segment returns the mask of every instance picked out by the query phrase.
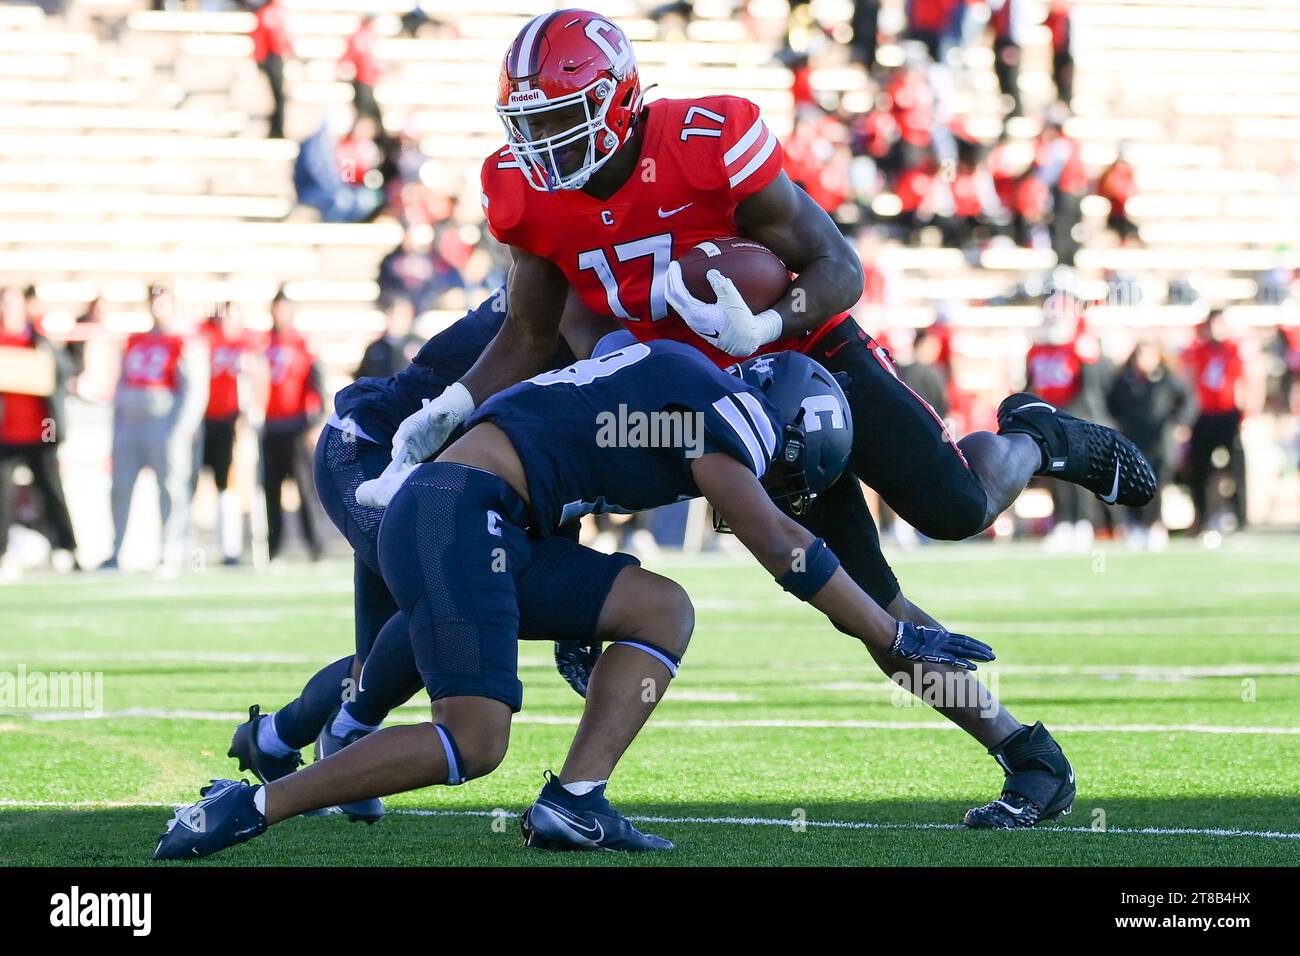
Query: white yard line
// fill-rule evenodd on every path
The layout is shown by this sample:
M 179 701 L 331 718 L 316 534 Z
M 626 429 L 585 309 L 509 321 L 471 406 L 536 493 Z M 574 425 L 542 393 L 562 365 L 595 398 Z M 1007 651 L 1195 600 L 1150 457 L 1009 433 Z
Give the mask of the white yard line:
M 1036 829 L 1035 833 L 1063 833 L 1105 835 L 1128 835 L 1250 837 L 1265 839 L 1300 839 L 1300 832 L 1247 830 L 1223 828 L 1108 827 L 1104 830 L 1095 830 L 1090 827 L 1069 827 L 1055 825 Z M 629 819 L 639 823 L 741 826 L 791 827 L 797 822 L 793 818 L 665 816 L 630 815 Z M 105 809 L 172 809 L 175 803 L 95 801 L 28 801 L 0 799 L 0 808 L 27 809 L 63 809 L 82 810 Z M 879 822 L 803 819 L 798 821 L 800 826 L 822 829 L 865 830 L 927 830 L 950 831 L 967 829 L 962 825 L 953 823 L 883 823 Z M 422 817 L 476 818 L 518 818 L 518 813 L 502 809 L 486 810 L 395 809 L 387 811 L 391 815 Z
M 935 720 L 913 721 L 792 719 L 774 718 L 748 719 L 683 719 L 664 718 L 651 720 L 646 729 L 714 730 L 719 729 L 846 729 L 869 730 L 959 730 L 954 724 Z M 241 722 L 248 716 L 242 711 L 216 711 L 152 708 L 129 708 L 121 710 L 85 711 L 28 709 L 0 711 L 0 717 L 26 717 L 36 722 L 52 722 L 90 720 L 179 719 Z M 1262 735 L 1300 735 L 1300 726 L 1282 726 L 1185 724 L 1140 724 L 1053 724 L 1053 730 L 1070 733 L 1180 733 Z M 577 726 L 578 717 L 566 715 L 520 714 L 513 719 L 518 724 Z M 411 706 L 400 709 L 404 711 L 424 711 L 423 707 Z

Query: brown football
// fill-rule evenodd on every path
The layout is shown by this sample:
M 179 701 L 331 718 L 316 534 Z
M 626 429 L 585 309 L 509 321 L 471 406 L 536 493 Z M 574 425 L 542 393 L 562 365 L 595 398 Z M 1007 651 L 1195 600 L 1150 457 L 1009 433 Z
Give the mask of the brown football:
M 752 311 L 758 313 L 770 308 L 786 294 L 791 282 L 790 274 L 783 262 L 764 245 L 742 237 L 727 237 L 699 243 L 678 258 L 684 282 L 693 297 L 712 304 L 717 298 L 707 278 L 707 271 L 715 269 L 731 279 Z

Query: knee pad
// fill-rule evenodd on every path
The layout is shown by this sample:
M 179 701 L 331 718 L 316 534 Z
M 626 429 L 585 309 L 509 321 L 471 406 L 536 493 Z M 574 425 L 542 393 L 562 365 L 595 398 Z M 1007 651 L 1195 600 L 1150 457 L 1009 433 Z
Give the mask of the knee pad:
M 680 657 L 665 649 L 650 642 L 638 640 L 621 640 L 613 642 L 613 646 L 626 646 L 638 649 L 656 659 L 668 669 L 670 676 L 676 677 L 680 663 Z
M 463 770 L 464 764 L 453 736 L 445 726 L 435 723 L 434 727 L 438 734 L 445 754 L 448 770 L 446 785 L 451 786 L 457 786 L 465 782 L 466 778 Z

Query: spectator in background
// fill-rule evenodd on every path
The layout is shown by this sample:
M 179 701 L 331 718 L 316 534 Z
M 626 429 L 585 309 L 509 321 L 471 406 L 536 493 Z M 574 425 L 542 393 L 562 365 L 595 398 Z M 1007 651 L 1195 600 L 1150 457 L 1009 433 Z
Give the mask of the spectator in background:
M 195 466 L 191 484 L 191 497 L 203 469 L 210 471 L 217 490 L 218 502 L 216 529 L 223 565 L 238 565 L 243 547 L 242 525 L 243 519 L 238 492 L 229 487 L 238 418 L 249 393 L 245 369 L 245 360 L 249 347 L 237 306 L 229 301 L 219 306 L 200 328 L 200 335 L 207 341 L 209 361 L 209 379 L 208 400 L 202 423 L 201 455 Z
M 991 12 L 991 23 L 993 30 L 994 67 L 1001 92 L 1011 100 L 1010 116 L 1019 116 L 1022 112 L 1022 105 L 1019 89 L 1019 75 L 1022 51 L 1025 35 L 1030 25 L 1027 21 L 1026 0 L 986 0 Z
M 323 411 L 322 378 L 316 358 L 294 326 L 293 307 L 282 289 L 271 303 L 272 325 L 266 355 L 269 372 L 269 389 L 262 436 L 262 471 L 267 511 L 268 554 L 273 561 L 279 554 L 283 543 L 283 511 L 282 494 L 284 482 L 292 478 L 298 489 L 300 523 L 311 560 L 319 560 L 323 551 L 311 503 L 315 498 L 312 461 L 307 442 L 308 433 Z
M 286 28 L 283 10 L 278 0 L 265 0 L 255 11 L 255 24 L 251 34 L 253 45 L 253 58 L 267 79 L 273 102 L 272 112 L 269 118 L 269 137 L 273 139 L 284 139 L 285 96 L 284 87 L 284 61 L 295 54 Z
M 23 292 L 23 298 L 26 321 L 39 333 L 44 334 L 44 325 L 46 310 L 44 303 L 40 299 L 37 289 L 34 285 L 28 285 Z
M 1058 100 L 1068 105 L 1072 99 L 1074 67 L 1073 49 L 1074 35 L 1072 20 L 1071 0 L 1052 0 L 1045 23 L 1050 33 L 1052 50 L 1052 72 Z
M 1160 522 L 1160 489 L 1167 479 L 1174 456 L 1175 429 L 1184 424 L 1190 409 L 1190 397 L 1184 384 L 1172 370 L 1157 344 L 1151 341 L 1140 341 L 1110 385 L 1106 399 L 1108 409 L 1119 430 L 1134 443 L 1150 462 L 1157 478 L 1157 494 L 1148 505 L 1128 509 L 1130 518 L 1129 541 L 1132 547 L 1162 550 L 1168 539 L 1168 532 Z
M 1098 181 L 1096 193 L 1106 199 L 1110 205 L 1107 220 L 1107 227 L 1116 233 L 1122 245 L 1138 233 L 1137 227 L 1128 214 L 1127 205 L 1136 192 L 1135 174 L 1132 166 L 1121 152 L 1112 163 L 1103 172 Z
M 923 43 L 931 60 L 937 63 L 942 62 L 941 40 L 948 30 L 956 9 L 961 0 L 909 0 L 906 8 L 907 14 L 907 26 L 906 37 Z
M 851 22 L 852 36 L 850 47 L 853 59 L 870 71 L 874 65 L 878 42 L 878 23 L 881 4 L 881 0 L 854 0 Z
M 405 298 L 412 303 L 417 314 L 433 307 L 437 295 L 452 284 L 436 269 L 432 247 L 433 229 L 428 227 L 415 227 L 408 224 L 404 231 L 401 244 L 382 259 L 377 279 L 382 300 Z
M 1054 114 L 1046 119 L 1036 147 L 1035 174 L 1052 194 L 1052 214 L 1050 226 L 1053 250 L 1060 265 L 1073 265 L 1080 243 L 1074 234 L 1081 221 L 1081 203 L 1087 191 L 1088 181 L 1079 144 L 1064 131 L 1064 117 Z
M 353 102 L 358 115 L 370 118 L 382 126 L 381 114 L 374 91 L 382 73 L 374 49 L 377 38 L 376 19 L 373 14 L 364 14 L 355 32 L 348 38 L 344 52 L 338 63 L 345 79 L 350 79 L 354 93 Z
M 899 368 L 899 373 L 904 382 L 933 409 L 940 419 L 947 419 L 949 412 L 949 382 L 948 373 L 942 361 L 943 339 L 932 330 L 922 328 L 916 330 L 913 342 L 913 357 L 911 362 Z
M 103 327 L 105 302 L 99 295 L 88 303 L 83 314 L 76 318 L 74 337 L 70 337 L 64 346 L 64 350 L 69 362 L 70 389 L 75 393 L 77 386 L 76 381 L 85 370 L 85 354 L 86 336 L 95 329 Z
M 1085 381 L 1091 357 L 1081 348 L 1078 333 L 1079 305 L 1072 295 L 1057 290 L 1043 302 L 1043 322 L 1026 356 L 1025 389 L 1067 413 L 1094 420 L 1098 417 L 1091 413 L 1088 388 Z M 1061 481 L 1050 481 L 1049 485 L 1053 504 L 1053 527 L 1047 542 L 1050 548 L 1062 550 L 1087 550 L 1092 544 L 1095 535 L 1091 495 L 1079 486 Z
M 370 220 L 382 207 L 382 194 L 378 189 L 367 186 L 364 181 L 364 170 L 358 177 L 355 167 L 343 167 L 340 162 L 335 133 L 337 118 L 330 115 L 316 132 L 302 143 L 293 169 L 293 180 L 299 202 L 318 210 L 323 222 L 360 222 Z M 367 129 L 373 130 L 373 125 L 367 126 L 359 121 L 354 126 L 348 150 L 348 163 L 368 162 L 363 140 Z
M 385 309 L 386 328 L 384 334 L 369 344 L 355 373 L 353 378 L 372 377 L 386 378 L 393 375 L 410 363 L 423 342 L 413 331 L 415 311 L 411 300 L 403 296 L 396 296 L 386 302 Z
M 1228 454 L 1227 468 L 1232 482 L 1231 499 L 1235 530 L 1246 526 L 1245 462 L 1241 439 L 1243 407 L 1244 368 L 1237 343 L 1230 338 L 1222 309 L 1213 309 L 1197 329 L 1196 340 L 1183 354 L 1183 364 L 1192 381 L 1197 402 L 1198 414 L 1192 427 L 1188 450 L 1188 480 L 1195 513 L 1194 534 L 1209 529 L 1208 489 L 1216 451 L 1223 448 Z
M 174 329 L 174 301 L 168 288 L 155 284 L 149 292 L 150 330 L 130 335 L 126 343 L 114 403 L 111 503 L 115 534 L 112 554 L 101 568 L 117 569 L 127 529 L 133 492 L 140 472 L 146 468 L 152 470 L 158 483 L 163 571 L 172 575 L 180 570 L 187 527 L 190 478 L 198 433 L 207 399 L 208 376 L 202 339 L 188 344 Z
M 0 289 L 0 348 L 15 350 L 10 358 L 0 357 L 0 578 L 17 577 L 18 565 L 5 560 L 13 515 L 14 471 L 19 464 L 26 465 L 32 476 L 32 488 L 40 494 L 52 549 L 52 560 L 56 567 L 77 568 L 75 536 L 62 485 L 57 455 L 58 444 L 62 439 L 64 385 L 68 371 L 66 360 L 29 320 L 22 293 L 13 286 Z M 27 349 L 44 356 L 30 364 L 39 368 L 24 368 Z M 39 383 L 32 381 L 33 376 L 47 379 Z M 24 390 L 4 390 L 6 385 Z

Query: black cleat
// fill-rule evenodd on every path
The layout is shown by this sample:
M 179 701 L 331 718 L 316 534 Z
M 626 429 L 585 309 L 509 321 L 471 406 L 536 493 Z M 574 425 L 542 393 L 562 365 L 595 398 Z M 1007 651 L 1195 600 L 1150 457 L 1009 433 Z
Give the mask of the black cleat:
M 667 839 L 641 832 L 605 799 L 605 785 L 601 784 L 584 796 L 574 796 L 565 790 L 556 777 L 548 771 L 546 775 L 546 783 L 534 804 L 521 817 L 521 828 L 526 846 L 553 851 L 602 850 L 637 852 L 670 851 L 675 845 Z
M 257 743 L 257 729 L 259 722 L 271 718 L 260 713 L 260 706 L 255 704 L 249 708 L 249 719 L 236 727 L 227 756 L 237 759 L 240 771 L 250 770 L 264 784 L 270 783 L 295 771 L 303 762 L 300 751 L 294 751 L 283 757 L 276 757 L 260 749 Z
M 1156 477 L 1150 463 L 1131 441 L 1113 429 L 1065 413 L 1032 393 L 1023 392 L 1010 395 L 998 408 L 999 434 L 1024 433 L 1035 439 L 1043 453 L 1043 464 L 1036 473 L 1077 484 L 1092 492 L 1100 500 L 1109 505 L 1143 506 L 1151 501 L 1156 491 Z
M 967 827 L 987 829 L 1013 829 L 1028 828 L 1070 813 L 1076 792 L 1075 779 L 1072 767 L 1060 747 L 1043 725 L 1039 722 L 1031 726 L 1024 726 L 998 748 L 990 752 L 1003 768 L 1006 776 L 1001 797 L 986 805 L 968 810 L 963 821 Z
M 211 785 L 200 790 L 201 799 L 195 804 L 179 808 L 158 841 L 152 857 L 156 860 L 189 859 L 205 856 L 249 840 L 263 833 L 267 827 L 264 815 L 255 807 L 254 796 L 257 789 L 242 781 L 224 779 L 212 781 Z

